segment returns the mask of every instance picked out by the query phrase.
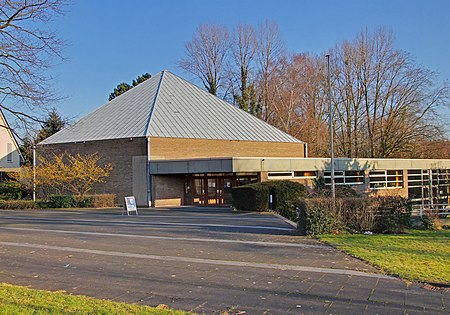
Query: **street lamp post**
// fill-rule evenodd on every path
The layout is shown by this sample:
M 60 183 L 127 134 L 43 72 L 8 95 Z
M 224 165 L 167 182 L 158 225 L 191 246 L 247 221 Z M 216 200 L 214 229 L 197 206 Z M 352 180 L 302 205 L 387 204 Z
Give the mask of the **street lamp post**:
M 333 108 L 331 98 L 331 93 L 330 70 L 330 56 L 328 53 L 325 57 L 327 58 L 327 76 L 328 90 L 329 112 L 329 117 L 330 123 L 329 121 L 330 137 L 330 161 L 331 185 L 332 197 L 334 201 L 336 196 L 335 189 L 335 175 L 334 156 L 334 152 L 333 129 Z
M 32 150 L 33 148 L 33 201 L 37 200 L 36 199 L 36 145 L 33 145 Z

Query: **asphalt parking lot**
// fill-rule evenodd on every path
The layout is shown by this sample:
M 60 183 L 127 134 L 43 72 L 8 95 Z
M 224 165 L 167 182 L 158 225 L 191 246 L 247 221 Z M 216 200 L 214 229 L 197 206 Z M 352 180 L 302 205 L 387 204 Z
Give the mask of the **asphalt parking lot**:
M 315 240 L 297 236 L 292 226 L 273 214 L 234 212 L 225 208 L 205 208 L 186 207 L 166 209 L 141 209 L 138 216 L 121 216 L 121 209 L 70 211 L 0 211 L 0 281 L 50 290 L 64 290 L 68 293 L 86 295 L 106 299 L 151 305 L 166 304 L 174 308 L 209 314 L 235 313 L 258 314 L 449 314 L 450 292 L 425 290 L 420 284 L 408 284 L 396 278 L 385 276 L 374 268 Z

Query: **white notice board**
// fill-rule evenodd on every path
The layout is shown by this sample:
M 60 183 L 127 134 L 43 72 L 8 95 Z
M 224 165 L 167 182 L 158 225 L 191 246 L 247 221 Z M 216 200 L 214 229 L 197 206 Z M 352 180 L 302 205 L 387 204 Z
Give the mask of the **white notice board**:
M 122 216 L 125 211 L 127 212 L 127 215 L 130 215 L 130 211 L 131 212 L 135 211 L 137 216 L 138 214 L 135 197 L 134 196 L 130 196 L 128 197 L 124 197 L 124 207 L 122 212 Z

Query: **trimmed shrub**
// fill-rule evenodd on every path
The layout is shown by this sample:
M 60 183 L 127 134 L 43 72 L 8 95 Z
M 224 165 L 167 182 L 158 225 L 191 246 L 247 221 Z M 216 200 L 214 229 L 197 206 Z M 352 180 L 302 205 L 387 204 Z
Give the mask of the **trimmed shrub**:
M 411 208 L 406 199 L 395 196 L 382 197 L 336 198 L 336 203 L 334 208 L 332 198 L 311 198 L 303 200 L 299 200 L 297 204 L 299 216 L 298 227 L 299 233 L 304 235 L 308 234 L 312 235 L 338 232 L 345 230 L 352 232 L 358 232 L 371 231 L 377 233 L 400 233 L 406 228 L 410 226 Z
M 32 201 L 34 200 L 0 200 L 0 209 L 16 210 L 17 209 L 21 210 L 24 209 L 40 209 L 41 205 L 37 202 Z
M 298 211 L 299 215 L 297 228 L 300 235 L 312 235 L 334 233 L 343 229 L 342 211 L 343 203 L 341 199 L 336 199 L 336 206 L 333 206 L 333 200 L 330 198 L 312 198 L 308 199 L 300 199 L 297 203 Z
M 305 186 L 299 183 L 286 180 L 281 181 L 273 181 L 261 183 L 269 187 L 269 192 L 273 197 L 273 202 L 270 208 L 284 217 L 295 222 L 296 222 L 298 218 L 297 207 L 297 203 L 300 198 L 304 198 L 308 196 L 308 193 Z
M 426 230 L 436 230 L 436 222 L 438 219 L 434 216 L 427 215 L 423 215 L 420 219 L 420 227 Z
M 92 207 L 95 208 L 114 207 L 115 199 L 115 194 L 101 194 L 97 195 L 86 195 L 82 196 L 62 195 L 48 195 L 48 207 L 53 208 L 70 208 L 74 207 L 83 208 L 88 208 Z
M 269 186 L 260 183 L 252 184 L 232 188 L 233 207 L 239 210 L 256 211 L 266 211 L 269 206 Z
M 74 200 L 75 201 L 74 206 L 80 208 L 87 208 L 92 207 L 93 203 L 93 196 L 85 195 L 87 196 L 73 196 Z
M 366 197 L 360 197 L 358 198 L 348 198 L 342 199 L 344 205 L 343 214 L 343 221 L 345 222 L 346 228 L 350 231 L 358 232 L 369 231 L 373 231 L 374 227 L 377 209 L 376 204 L 370 198 Z
M 270 209 L 293 221 L 297 221 L 297 216 L 298 216 L 296 208 L 298 199 L 306 197 L 308 194 L 304 185 L 295 182 L 284 180 L 286 181 L 270 181 L 261 183 L 251 184 L 233 188 L 232 192 L 233 200 L 233 205 L 236 209 L 254 211 L 266 211 Z M 269 204 L 269 195 L 272 195 L 272 204 Z
M 373 231 L 379 233 L 397 233 L 402 232 L 406 228 L 410 226 L 411 221 L 411 217 L 412 207 L 408 200 L 404 198 L 397 196 L 386 196 L 384 197 L 379 197 L 371 198 L 376 204 L 377 211 Z
M 98 208 L 115 207 L 115 194 L 101 194 L 99 195 L 74 196 L 68 195 L 50 195 L 47 201 L 39 200 L 34 201 L 30 200 L 0 200 L 0 209 L 36 209 L 59 208 L 70 208 L 72 207 L 87 208 L 91 207 Z
M 0 183 L 0 199 L 7 200 L 18 200 L 22 198 L 24 196 L 25 192 L 24 188 L 22 184 L 16 181 L 9 180 Z
M 70 208 L 75 206 L 76 205 L 76 201 L 74 196 L 70 195 L 49 195 L 47 199 L 47 203 L 49 208 Z
M 115 201 L 116 195 L 114 194 L 100 194 L 96 195 L 92 195 L 92 204 L 91 206 L 95 208 L 110 208 L 115 206 Z

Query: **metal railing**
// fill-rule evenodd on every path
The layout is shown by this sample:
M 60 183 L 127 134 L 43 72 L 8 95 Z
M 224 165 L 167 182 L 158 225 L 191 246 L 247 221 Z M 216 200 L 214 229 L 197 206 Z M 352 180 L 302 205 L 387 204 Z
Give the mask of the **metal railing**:
M 450 215 L 450 205 L 448 204 L 417 204 L 412 206 L 412 215 L 415 216 L 419 216 L 421 217 L 425 215 L 437 215 L 441 217 L 447 217 L 447 215 Z

